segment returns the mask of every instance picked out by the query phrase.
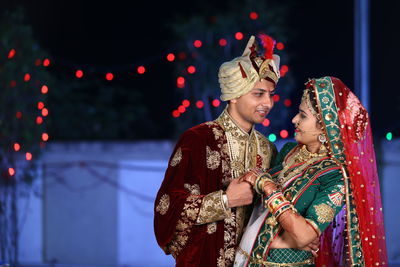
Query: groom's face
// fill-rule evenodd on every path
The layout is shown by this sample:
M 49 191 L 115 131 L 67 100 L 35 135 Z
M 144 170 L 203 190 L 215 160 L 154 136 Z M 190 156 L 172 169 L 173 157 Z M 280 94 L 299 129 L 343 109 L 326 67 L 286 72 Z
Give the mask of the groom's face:
M 255 84 L 252 90 L 248 93 L 238 98 L 231 100 L 231 105 L 237 115 L 235 117 L 239 124 L 246 124 L 246 126 L 251 126 L 256 123 L 262 123 L 265 118 L 273 107 L 274 103 L 272 98 L 275 92 L 275 87 L 274 83 L 263 79 Z

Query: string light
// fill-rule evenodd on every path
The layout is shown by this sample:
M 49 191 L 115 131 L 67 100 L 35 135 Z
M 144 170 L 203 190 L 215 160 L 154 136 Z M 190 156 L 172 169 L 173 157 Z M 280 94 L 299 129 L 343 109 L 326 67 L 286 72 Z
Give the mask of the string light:
M 220 105 L 220 100 L 216 99 L 215 98 L 212 102 L 212 105 L 215 107 L 219 107 Z
M 8 168 L 8 172 L 10 176 L 14 176 L 15 172 L 14 168 Z
M 8 54 L 8 59 L 10 59 L 14 57 L 16 53 L 16 50 L 15 49 L 11 49 Z
M 281 130 L 280 133 L 281 138 L 285 138 L 284 139 L 288 137 L 289 135 L 288 131 L 286 130 Z
M 271 142 L 275 142 L 277 138 L 275 134 L 271 133 L 272 134 L 269 134 L 268 138 Z
M 283 50 L 285 46 L 284 45 L 282 42 L 278 42 L 276 45 L 276 48 L 279 50 Z
M 202 42 L 199 40 L 195 40 L 193 44 L 195 46 L 193 47 L 200 48 L 202 46 Z
M 112 73 L 107 73 L 106 76 L 106 80 L 110 81 L 113 80 L 114 76 Z
M 32 159 L 32 154 L 30 152 L 26 152 L 25 156 L 27 161 L 33 160 Z
M 42 139 L 44 142 L 48 141 L 49 137 L 50 136 L 46 133 L 43 133 L 42 135 Z
M 13 148 L 16 152 L 19 151 L 21 147 L 19 143 L 14 143 Z
M 392 132 L 388 132 L 386 135 L 386 139 L 389 141 L 391 141 L 393 137 Z
M 276 93 L 273 97 L 273 101 L 275 102 L 279 102 L 280 98 L 281 97 L 277 94 Z
M 222 37 L 219 41 L 219 45 L 223 47 L 227 45 L 227 40 L 223 38 Z
M 258 18 L 258 13 L 256 12 L 251 12 L 249 15 L 250 19 L 255 20 Z
M 186 99 L 182 101 L 182 105 L 187 108 L 188 107 L 190 106 L 190 101 Z
M 40 101 L 40 103 L 39 101 L 37 107 L 40 111 L 41 110 L 45 107 L 44 103 Z
M 44 67 L 48 67 L 50 64 L 50 60 L 47 58 L 43 60 L 43 65 Z
M 177 78 L 177 87 L 180 88 L 184 88 L 185 86 L 185 78 L 181 76 Z
M 36 120 L 36 124 L 38 124 L 39 125 L 43 123 L 43 118 L 41 116 L 37 116 Z
M 262 123 L 263 126 L 268 127 L 270 124 L 270 120 L 267 118 L 265 118 Z
M 180 113 L 184 113 L 186 110 L 186 108 L 182 105 L 181 104 L 178 108 L 178 110 Z
M 238 31 L 235 35 L 235 38 L 238 40 L 242 40 L 244 36 L 243 37 L 243 33 L 239 32 Z
M 289 99 L 285 99 L 284 102 L 284 104 L 286 107 L 290 107 L 292 105 L 292 101 Z
M 196 68 L 195 67 L 191 65 L 191 67 L 190 65 L 187 69 L 188 73 L 193 74 L 196 72 Z
M 17 119 L 21 119 L 22 117 L 22 112 L 18 111 L 16 113 L 16 117 Z
M 175 59 L 175 55 L 173 53 L 169 53 L 166 58 L 168 58 L 166 59 L 170 62 L 173 62 Z
M 139 66 L 137 69 L 138 74 L 144 74 L 146 70 L 144 66 Z
M 196 107 L 200 109 L 204 107 L 204 102 L 202 100 L 198 100 L 196 103 Z
M 172 115 L 174 118 L 178 118 L 180 116 L 180 112 L 178 110 L 174 110 L 172 113 Z
M 47 108 L 43 108 L 42 111 L 42 116 L 44 117 L 48 116 L 49 113 Z
M 289 69 L 287 65 L 282 65 L 280 69 L 280 73 L 281 77 L 284 77 L 288 71 Z
M 82 78 L 84 74 L 82 70 L 77 70 L 75 74 L 76 78 L 80 79 L 81 78 Z
M 49 89 L 48 90 L 48 86 L 44 85 L 41 87 L 41 93 L 43 94 L 47 94 Z
M 26 73 L 24 76 L 24 81 L 27 82 L 31 79 L 31 77 L 29 73 Z

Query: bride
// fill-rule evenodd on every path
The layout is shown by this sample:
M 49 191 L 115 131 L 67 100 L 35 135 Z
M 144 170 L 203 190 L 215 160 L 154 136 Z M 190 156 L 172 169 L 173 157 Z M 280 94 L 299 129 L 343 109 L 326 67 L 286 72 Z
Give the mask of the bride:
M 275 166 L 266 173 L 251 171 L 242 179 L 251 184 L 256 192 L 261 196 L 252 213 L 251 217 L 236 253 L 235 266 L 388 266 L 379 184 L 368 114 L 357 98 L 339 79 L 332 77 L 324 77 L 307 81 L 298 114 L 292 120 L 295 126 L 297 143 L 287 143 L 279 153 Z

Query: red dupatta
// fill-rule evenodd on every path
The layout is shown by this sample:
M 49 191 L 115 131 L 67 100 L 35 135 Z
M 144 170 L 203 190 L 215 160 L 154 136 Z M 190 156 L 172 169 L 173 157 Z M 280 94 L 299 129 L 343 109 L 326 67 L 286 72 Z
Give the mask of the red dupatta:
M 388 266 L 382 207 L 380 189 L 369 117 L 367 112 L 358 99 L 344 84 L 341 80 L 333 77 L 324 77 L 317 79 L 312 79 L 305 85 L 315 93 L 320 121 L 323 125 L 328 141 L 328 149 L 332 158 L 341 165 L 345 184 L 345 205 L 343 209 L 336 217 L 333 223 L 326 229 L 321 237 L 320 251 L 317 260 L 317 266 Z

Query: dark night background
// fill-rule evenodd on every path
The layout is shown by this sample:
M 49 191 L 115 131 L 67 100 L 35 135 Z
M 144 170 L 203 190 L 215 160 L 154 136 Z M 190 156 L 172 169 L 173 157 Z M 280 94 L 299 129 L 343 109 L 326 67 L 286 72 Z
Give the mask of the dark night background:
M 125 131 L 135 131 L 134 139 L 164 139 L 173 137 L 174 127 L 171 111 L 176 104 L 175 79 L 172 75 L 172 66 L 164 60 L 156 62 L 152 59 L 168 52 L 175 40 L 167 25 L 177 18 L 187 18 L 195 14 L 223 14 L 230 1 L 162 1 L 157 3 L 150 1 L 59 1 L 41 0 L 39 1 L 2 1 L 2 11 L 22 5 L 26 11 L 26 21 L 32 25 L 35 37 L 41 46 L 50 53 L 54 65 L 59 67 L 52 70 L 65 75 L 73 76 L 72 70 L 79 68 L 89 69 L 100 77 L 106 72 L 132 69 L 130 76 L 116 76 L 114 82 L 128 87 L 142 95 L 141 101 L 147 108 L 147 112 L 138 120 L 133 130 L 131 126 Z M 350 88 L 354 90 L 353 60 L 354 56 L 353 25 L 353 1 L 315 1 L 269 1 L 288 7 L 288 17 L 286 33 L 291 36 L 291 41 L 284 47 L 291 55 L 290 70 L 300 91 L 303 84 L 308 78 L 329 75 L 341 78 Z M 382 137 L 388 130 L 398 136 L 400 126 L 396 115 L 399 111 L 399 87 L 393 78 L 397 76 L 398 51 L 399 41 L 398 31 L 399 19 L 396 13 L 400 5 L 398 1 L 371 1 L 370 33 L 371 43 L 371 110 L 374 135 Z M 145 75 L 140 76 L 135 74 L 134 67 L 152 61 Z M 131 105 L 129 110 L 134 113 L 136 107 L 121 95 L 119 103 L 115 104 L 114 108 L 125 105 Z M 55 133 L 52 140 L 79 139 L 79 134 L 71 137 Z M 111 136 L 111 139 L 132 139 L 131 135 L 123 134 L 119 136 Z M 99 124 L 108 122 L 100 119 Z M 94 139 L 103 139 L 101 135 Z M 87 96 L 90 102 L 90 92 Z

